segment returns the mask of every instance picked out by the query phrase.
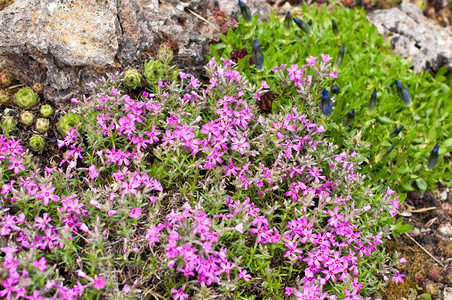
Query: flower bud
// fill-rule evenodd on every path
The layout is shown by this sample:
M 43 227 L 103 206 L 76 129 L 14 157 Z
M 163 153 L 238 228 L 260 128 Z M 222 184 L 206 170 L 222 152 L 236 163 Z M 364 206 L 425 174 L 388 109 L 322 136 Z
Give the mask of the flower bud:
M 309 34 L 313 33 L 312 32 L 312 30 L 309 24 L 304 21 L 300 19 L 295 17 L 293 19 L 298 27 L 306 33 Z
M 399 96 L 406 106 L 410 106 L 412 105 L 412 101 L 411 96 L 407 88 L 401 83 L 397 80 L 395 80 L 395 82 Z
M 44 138 L 42 136 L 35 134 L 29 139 L 29 143 L 28 143 L 30 150 L 31 150 L 36 153 L 40 154 L 41 153 L 45 150 L 46 143 Z
M 250 23 L 252 20 L 252 16 L 251 12 L 249 8 L 243 1 L 239 0 L 238 1 L 238 2 L 241 12 L 243 19 L 248 23 Z
M 347 127 L 351 125 L 353 123 L 355 115 L 355 109 L 353 109 L 346 113 L 343 119 L 342 124 L 343 127 Z
M 48 119 L 44 118 L 38 118 L 36 121 L 36 130 L 41 133 L 44 133 L 48 131 L 50 126 L 50 123 Z
M 332 30 L 335 35 L 338 35 L 339 34 L 339 30 L 337 25 L 334 19 L 332 19 Z
M 428 160 L 427 169 L 430 170 L 434 168 L 434 167 L 437 163 L 439 158 L 438 155 L 439 149 L 439 145 L 437 142 L 433 149 L 430 155 Z
M 400 126 L 398 127 L 392 131 L 389 135 L 390 138 L 394 138 L 397 137 L 402 130 L 403 128 L 403 126 Z
M 340 92 L 340 88 L 339 85 L 335 84 L 333 84 L 333 86 L 331 88 L 331 92 L 335 94 L 338 94 Z
M 0 74 L 0 85 L 4 87 L 7 87 L 11 85 L 12 81 L 12 77 L 10 73 L 6 71 L 2 71 Z
M 125 71 L 123 75 L 123 81 L 126 87 L 133 89 L 135 89 L 141 86 L 141 75 L 139 71 L 135 69 L 129 69 Z
M 375 158 L 375 163 L 376 163 L 380 162 L 383 158 L 387 157 L 392 150 L 393 150 L 396 145 L 397 144 L 394 144 L 389 147 L 388 147 L 378 154 L 377 155 Z
M 312 19 L 309 19 L 307 23 L 310 27 L 311 27 L 313 23 Z
M 42 83 L 36 82 L 32 87 L 33 90 L 37 93 L 41 93 L 43 91 L 43 87 Z
M 252 54 L 252 58 L 256 67 L 257 70 L 262 70 L 264 61 L 264 55 L 261 49 L 260 50 L 260 45 L 256 37 L 254 40 Z
M 344 56 L 345 52 L 345 45 L 342 45 L 339 52 L 337 57 L 336 58 L 334 66 L 334 70 L 335 69 L 337 70 L 340 69 Z
M 53 113 L 53 109 L 51 105 L 47 104 L 40 106 L 40 113 L 42 117 L 46 118 L 50 117 Z
M 368 105 L 368 111 L 371 112 L 374 110 L 377 104 L 377 91 L 375 87 L 374 89 L 369 100 Z
M 5 89 L 0 89 L 0 102 L 1 104 L 5 104 L 9 103 L 10 99 L 10 97 L 8 91 Z
M 284 23 L 284 28 L 286 33 L 290 32 L 291 27 L 292 23 L 292 20 L 291 15 L 289 11 L 288 10 L 285 16 Z
M 1 122 L 1 127 L 4 135 L 8 135 L 16 129 L 17 122 L 14 118 L 13 116 L 4 116 Z
M 33 113 L 29 111 L 25 111 L 21 113 L 20 118 L 20 122 L 26 126 L 30 126 L 34 123 L 35 119 L 35 117 Z
M 440 275 L 437 269 L 433 269 L 429 272 L 428 277 L 431 279 L 437 281 L 440 277 Z
M 38 94 L 29 87 L 24 87 L 26 88 L 19 89 L 15 95 L 15 103 L 19 108 L 26 109 L 31 109 L 35 107 L 38 103 L 39 102 L 39 98 Z
M 331 99 L 330 99 L 328 91 L 324 88 L 322 92 L 321 106 L 321 110 L 322 112 L 325 116 L 329 116 L 332 112 L 332 106 L 333 104 Z
M 59 133 L 62 137 L 66 137 L 66 131 L 73 128 L 75 126 L 79 125 L 82 121 L 80 116 L 74 113 L 70 113 L 62 117 L 58 123 L 57 126 Z

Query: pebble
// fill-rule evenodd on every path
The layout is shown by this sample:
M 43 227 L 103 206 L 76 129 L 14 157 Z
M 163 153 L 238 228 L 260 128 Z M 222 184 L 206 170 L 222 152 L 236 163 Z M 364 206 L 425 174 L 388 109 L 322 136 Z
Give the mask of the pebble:
M 445 300 L 452 300 L 452 288 L 450 287 L 446 287 L 448 288 L 445 288 L 443 293 L 444 299 Z
M 449 223 L 445 224 L 444 226 L 440 226 L 438 229 L 439 232 L 443 235 L 448 236 L 452 236 L 452 225 Z

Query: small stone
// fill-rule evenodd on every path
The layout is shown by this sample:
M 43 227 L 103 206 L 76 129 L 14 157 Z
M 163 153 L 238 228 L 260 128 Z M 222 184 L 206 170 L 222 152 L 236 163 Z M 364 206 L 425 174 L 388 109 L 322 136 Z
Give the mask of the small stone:
M 449 223 L 445 223 L 447 224 L 441 224 L 438 230 L 442 235 L 447 236 L 452 236 L 452 225 Z

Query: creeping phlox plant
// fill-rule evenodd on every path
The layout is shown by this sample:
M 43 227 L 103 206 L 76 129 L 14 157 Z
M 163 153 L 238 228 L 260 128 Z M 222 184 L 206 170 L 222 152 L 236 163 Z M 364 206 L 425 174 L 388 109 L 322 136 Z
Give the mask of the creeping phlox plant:
M 38 168 L 18 140 L 2 136 L 0 143 L 2 209 L 0 213 L 0 271 L 2 278 L 0 296 L 9 299 L 24 297 L 30 299 L 92 299 L 101 295 L 111 299 L 150 297 L 181 299 L 207 299 L 223 295 L 231 298 L 360 299 L 372 297 L 389 280 L 399 282 L 404 277 L 395 266 L 405 260 L 384 251 L 384 240 L 404 229 L 395 219 L 400 201 L 391 189 L 381 191 L 364 185 L 356 153 L 339 152 L 337 147 L 323 139 L 324 128 L 315 124 L 295 108 L 281 107 L 279 114 L 259 115 L 256 103 L 261 106 L 270 90 L 264 81 L 258 87 L 250 85 L 229 60 L 220 63 L 212 59 L 206 67 L 210 80 L 206 85 L 191 75 L 180 72 L 177 80 L 167 81 L 163 78 L 151 89 L 133 97 L 124 91 L 119 73 L 91 84 L 93 95 L 81 101 L 75 112 L 80 118 L 80 123 L 65 131 L 57 145 L 66 153 L 57 165 Z M 318 110 L 317 98 L 309 96 L 311 89 L 320 89 L 325 79 L 332 76 L 328 56 L 323 54 L 321 58 L 311 57 L 305 66 L 280 67 L 275 71 L 284 82 L 306 94 L 307 104 Z M 321 69 L 308 62 L 323 60 Z

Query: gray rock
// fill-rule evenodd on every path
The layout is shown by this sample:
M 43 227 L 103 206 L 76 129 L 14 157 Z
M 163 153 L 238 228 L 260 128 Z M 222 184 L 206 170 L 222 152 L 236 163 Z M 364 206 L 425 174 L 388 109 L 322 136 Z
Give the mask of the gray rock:
M 154 56 L 162 44 L 169 45 L 175 54 L 175 63 L 184 71 L 199 75 L 203 73 L 204 55 L 208 53 L 210 42 L 217 40 L 220 32 L 237 25 L 235 19 L 239 11 L 237 1 L 215 0 L 90 0 L 16 0 L 12 5 L 0 12 L 0 67 L 9 69 L 18 80 L 29 85 L 38 82 L 44 83 L 44 97 L 63 104 L 73 97 L 77 97 L 89 92 L 85 84 L 109 72 L 114 72 L 120 67 L 141 67 L 144 61 Z M 265 17 L 271 12 L 270 6 L 263 0 L 247 0 L 252 12 Z M 213 16 L 216 7 L 226 12 L 226 16 L 220 21 Z
M 368 14 L 367 18 L 378 30 L 382 34 L 391 39 L 391 42 L 394 48 L 394 53 L 413 60 L 415 72 L 420 72 L 426 70 L 435 72 L 443 66 L 447 66 L 448 70 L 452 72 L 452 32 L 450 28 L 443 28 L 432 21 L 427 19 L 419 8 L 413 4 L 406 2 L 401 3 L 401 9 L 395 8 L 384 10 L 378 10 Z

